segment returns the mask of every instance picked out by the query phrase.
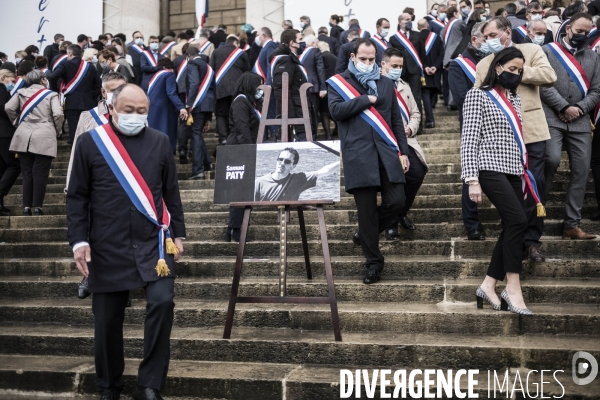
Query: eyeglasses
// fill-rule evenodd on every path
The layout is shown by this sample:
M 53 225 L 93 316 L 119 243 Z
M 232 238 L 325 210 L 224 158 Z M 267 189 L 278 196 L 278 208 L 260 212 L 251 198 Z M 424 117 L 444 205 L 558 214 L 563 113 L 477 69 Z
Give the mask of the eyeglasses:
M 282 162 L 287 165 L 288 165 L 292 164 L 292 160 L 289 159 L 279 158 L 278 157 L 277 162 L 281 163 Z

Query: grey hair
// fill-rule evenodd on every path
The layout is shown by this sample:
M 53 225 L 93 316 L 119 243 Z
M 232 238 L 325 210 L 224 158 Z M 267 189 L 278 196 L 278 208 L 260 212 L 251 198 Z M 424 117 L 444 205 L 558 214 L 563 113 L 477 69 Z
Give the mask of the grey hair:
M 541 20 L 532 20 L 527 22 L 526 27 L 528 32 L 532 32 L 536 23 L 540 23 L 546 26 L 545 22 Z
M 27 74 L 25 78 L 26 83 L 30 86 L 36 84 L 41 84 L 41 80 L 45 78 L 47 79 L 45 73 L 40 70 L 33 70 Z
M 518 9 L 519 10 L 520 10 L 527 7 L 527 3 L 526 2 L 522 0 L 517 0 L 519 1 L 515 1 L 515 4 Z
M 289 26 L 291 28 L 293 28 L 293 22 L 290 20 L 285 20 L 284 19 L 283 24 Z
M 543 8 L 541 4 L 537 2 L 533 2 L 526 6 L 526 12 L 528 15 L 531 11 L 536 10 L 542 10 Z
M 202 37 L 207 38 L 209 37 L 211 32 L 210 29 L 201 29 L 200 34 L 199 36 Z
M 136 85 L 131 83 L 127 83 L 127 84 L 122 85 L 117 88 L 112 92 L 113 94 L 112 100 L 111 102 L 112 104 L 115 109 L 118 101 L 118 98 L 123 90 L 127 87 L 130 86 L 138 88 L 140 87 Z M 146 99 L 148 103 L 149 106 L 150 104 L 150 99 L 149 99 L 146 94 Z
M 500 16 L 496 16 L 483 23 L 483 24 L 481 28 L 482 33 L 488 25 L 489 24 L 493 22 L 495 22 L 499 30 L 504 31 L 508 29 L 512 29 L 512 25 L 510 21 L 505 17 Z
M 105 83 L 112 81 L 122 80 L 126 82 L 127 84 L 127 79 L 122 74 L 112 71 L 109 72 L 103 75 L 102 80 L 102 85 L 104 89 Z
M 478 38 L 483 36 L 482 32 L 482 28 L 484 24 L 483 22 L 479 22 L 477 23 L 472 26 L 471 36 L 474 36 Z

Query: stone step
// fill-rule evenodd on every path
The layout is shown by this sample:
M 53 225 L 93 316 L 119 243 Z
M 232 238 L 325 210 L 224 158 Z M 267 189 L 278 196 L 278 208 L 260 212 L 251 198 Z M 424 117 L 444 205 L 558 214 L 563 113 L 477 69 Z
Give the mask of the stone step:
M 223 327 L 199 328 L 184 328 L 174 327 L 171 336 L 171 360 L 194 360 L 227 362 L 288 363 L 330 365 L 341 366 L 363 365 L 368 366 L 404 366 L 408 368 L 420 368 L 425 365 L 435 368 L 503 369 L 510 367 L 526 367 L 532 369 L 545 370 L 566 369 L 565 365 L 570 366 L 573 354 L 577 351 L 586 351 L 596 358 L 600 358 L 600 342 L 597 337 L 533 335 L 499 337 L 478 335 L 404 334 L 385 332 L 344 332 L 343 342 L 334 342 L 332 332 L 266 328 L 252 328 L 238 327 L 234 329 L 230 340 L 222 339 Z M 93 330 L 87 327 L 60 327 L 52 325 L 17 325 L 0 327 L 0 354 L 76 357 L 93 357 Z M 142 327 L 128 326 L 124 330 L 125 358 L 140 358 L 143 352 Z
M 53 242 L 67 240 L 67 227 L 49 228 L 35 227 L 35 219 L 31 217 L 33 227 L 17 229 L 0 229 L 0 242 L 7 243 L 32 242 Z M 466 232 L 462 222 L 455 223 L 426 223 L 418 224 L 418 229 L 411 231 L 400 228 L 399 233 L 401 240 L 440 240 L 461 237 L 466 237 Z M 211 225 L 204 223 L 196 225 L 188 222 L 186 226 L 186 238 L 189 240 L 220 241 L 224 240 L 227 221 L 224 217 L 219 225 Z M 279 225 L 261 225 L 253 225 L 248 234 L 248 239 L 252 241 L 279 241 Z M 352 237 L 357 228 L 356 224 L 338 224 L 334 225 L 330 223 L 327 227 L 328 240 L 347 240 Z M 545 222 L 544 236 L 561 236 L 563 229 L 563 220 L 549 220 Z M 500 234 L 501 228 L 499 223 L 487 223 L 485 227 L 485 232 L 490 239 L 494 239 Z M 288 227 L 288 239 L 295 241 L 301 241 L 301 235 L 299 225 L 293 224 Z M 307 233 L 309 238 L 318 238 L 321 234 L 317 223 L 306 225 Z M 590 232 L 600 232 L 600 222 L 591 221 L 584 226 Z M 383 233 L 380 238 L 383 240 Z
M 448 302 L 474 302 L 476 288 L 481 284 L 482 278 L 440 279 L 420 279 L 388 280 L 384 269 L 381 283 L 366 286 L 362 281 L 365 271 L 364 267 L 362 273 L 356 277 L 335 277 L 336 296 L 338 301 L 431 303 Z M 600 305 L 600 279 L 574 279 L 534 278 L 522 281 L 523 296 L 527 303 L 574 304 Z M 42 278 L 11 276 L 0 278 L 0 299 L 29 299 L 70 298 L 77 302 L 77 285 L 81 280 L 81 276 L 73 276 L 57 278 L 46 277 Z M 175 281 L 175 291 L 177 299 L 226 300 L 230 297 L 232 278 L 197 278 L 180 278 Z M 327 287 L 324 277 L 318 277 L 308 280 L 304 277 L 288 277 L 287 282 L 287 293 L 291 296 L 327 296 Z M 278 296 L 278 278 L 251 277 L 242 279 L 239 292 L 240 296 Z M 133 291 L 132 298 L 145 298 L 142 289 Z M 233 272 L 233 264 L 228 271 Z M 503 289 L 500 285 L 498 293 Z
M 338 305 L 341 329 L 345 332 L 393 332 L 401 334 L 424 333 L 514 336 L 531 334 L 600 336 L 600 306 L 592 304 L 544 304 L 528 303 L 528 307 L 536 313 L 533 317 L 520 319 L 516 313 L 503 312 L 499 315 L 488 306 L 481 310 L 477 310 L 475 301 L 468 303 L 441 302 L 436 304 L 428 303 L 398 303 L 350 302 L 340 301 Z M 94 327 L 94 318 L 91 307 L 92 300 L 88 298 L 82 301 L 71 299 L 14 299 L 0 300 L 0 319 L 5 325 L 33 323 L 45 325 Z M 331 314 L 328 305 L 239 304 L 236 308 L 234 327 L 282 328 L 308 330 L 331 330 Z M 179 328 L 210 327 L 224 327 L 229 301 L 191 300 L 181 300 L 176 292 L 174 323 Z M 142 326 L 146 312 L 146 303 L 143 298 L 133 300 L 131 308 L 127 310 L 124 324 Z
M 240 399 L 249 400 L 306 400 L 310 399 L 331 400 L 340 398 L 340 367 L 308 364 L 274 363 L 255 363 L 184 360 L 171 360 L 165 389 L 161 393 L 166 400 Z M 74 357 L 2 355 L 0 359 L 0 380 L 6 383 L 6 390 L 11 392 L 1 398 L 7 400 L 65 400 L 69 399 L 82 400 L 97 399 L 93 357 Z M 596 399 L 600 386 L 597 380 L 586 386 L 578 386 L 573 383 L 570 369 L 556 374 L 559 384 L 552 378 L 544 384 L 544 396 L 560 398 L 564 396 L 585 400 Z M 136 382 L 137 372 L 141 359 L 126 358 L 123 378 L 124 388 L 121 399 L 130 399 L 124 395 L 130 393 Z M 480 370 L 476 378 L 478 382 L 473 391 L 481 398 L 487 397 L 487 371 Z M 509 373 L 511 383 L 518 372 L 520 377 L 527 377 L 531 370 L 526 368 L 510 368 Z M 461 376 L 460 387 L 463 393 L 467 392 L 468 385 L 466 376 Z M 388 376 L 392 382 L 385 389 L 386 394 L 393 394 L 395 387 L 392 377 Z M 406 369 L 396 364 L 390 364 L 391 376 L 398 369 Z M 381 388 L 378 379 L 375 398 L 380 398 Z M 353 372 L 361 367 L 347 365 L 342 367 Z M 437 383 L 434 377 L 430 393 L 436 393 Z M 533 377 L 539 379 L 540 375 L 534 372 L 530 376 L 533 385 Z M 407 369 L 406 376 L 410 375 L 412 369 Z M 360 394 L 366 393 L 364 384 Z M 498 373 L 502 379 L 504 371 Z M 422 375 L 417 375 L 417 379 L 421 379 Z
M 480 278 L 485 275 L 492 255 L 468 258 L 457 257 L 453 260 L 446 256 L 420 256 L 386 255 L 385 262 L 385 280 L 420 279 L 443 279 Z M 523 260 L 521 279 L 526 280 L 543 278 L 580 279 L 600 278 L 600 264 L 594 259 L 583 259 L 575 257 L 548 257 L 544 263 L 532 263 Z M 0 276 L 40 277 L 61 277 L 70 276 L 80 279 L 80 274 L 76 267 L 72 257 L 54 258 L 26 258 L 0 259 Z M 185 255 L 176 265 L 177 277 L 204 278 L 218 278 L 231 279 L 235 263 L 235 257 L 192 257 L 187 251 Z M 275 256 L 261 256 L 253 258 L 244 258 L 243 277 L 279 277 L 279 259 Z M 336 277 L 350 277 L 358 279 L 364 275 L 364 258 L 360 256 L 341 256 L 332 258 L 332 267 Z M 306 278 L 304 257 L 288 257 L 288 277 Z M 311 257 L 311 269 L 315 278 L 325 276 L 323 258 Z

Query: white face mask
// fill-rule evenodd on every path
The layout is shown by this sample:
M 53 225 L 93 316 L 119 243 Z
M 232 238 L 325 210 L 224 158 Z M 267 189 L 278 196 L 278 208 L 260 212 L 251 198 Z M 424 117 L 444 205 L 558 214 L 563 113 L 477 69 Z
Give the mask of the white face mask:
M 106 105 L 111 105 L 112 103 L 113 93 L 111 92 L 107 92 L 105 101 Z
M 304 28 L 305 27 L 305 23 L 304 22 L 300 22 L 299 26 L 301 27 L 299 28 Z
M 159 44 L 157 43 L 150 43 L 149 48 L 153 51 L 157 51 L 159 47 Z
M 97 55 L 96 57 L 95 54 L 92 58 L 92 62 L 95 63 L 99 62 L 98 61 Z
M 531 20 L 533 21 L 538 20 L 542 20 L 542 15 L 540 14 L 532 14 L 531 16 Z
M 107 40 L 107 44 L 105 45 L 110 46 L 112 42 L 109 38 L 109 40 Z
M 117 126 L 120 132 L 127 136 L 134 136 L 138 134 L 142 129 L 144 129 L 147 118 L 147 114 L 118 114 L 118 122 Z
M 398 69 L 390 68 L 387 75 L 391 80 L 396 81 L 401 77 L 402 72 L 402 68 L 396 68 Z
M 389 32 L 389 28 L 386 28 L 382 29 L 382 30 L 380 35 L 385 38 L 386 37 L 388 36 Z
M 536 35 L 532 40 L 533 43 L 541 46 L 543 45 L 545 40 L 545 36 L 543 35 Z
M 432 10 L 431 13 L 432 16 L 437 17 L 438 15 L 438 11 L 436 10 Z
M 368 73 L 372 72 L 373 68 L 374 68 L 374 64 L 368 65 L 357 60 L 355 62 L 355 66 L 358 71 L 362 73 Z
M 139 39 L 135 39 L 134 42 L 136 44 L 140 46 L 143 45 L 144 42 L 142 38 L 137 38 Z
M 446 13 L 441 13 L 439 14 L 439 18 L 442 22 L 443 21 L 446 19 Z

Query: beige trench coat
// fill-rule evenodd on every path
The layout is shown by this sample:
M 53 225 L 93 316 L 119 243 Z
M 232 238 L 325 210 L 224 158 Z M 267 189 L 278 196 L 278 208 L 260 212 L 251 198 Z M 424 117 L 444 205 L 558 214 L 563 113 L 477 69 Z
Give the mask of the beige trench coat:
M 411 129 L 411 134 L 407 138 L 408 145 L 415 151 L 419 159 L 428 170 L 428 166 L 422 149 L 417 140 L 417 134 L 421 120 L 421 116 L 416 102 L 413 96 L 409 85 L 401 79 L 396 81 L 396 86 L 400 94 L 407 104 L 410 114 L 410 119 L 407 125 Z
M 63 111 L 57 93 L 52 93 L 41 101 L 17 128 L 12 140 L 10 147 L 10 151 L 20 153 L 28 152 L 52 157 L 56 157 L 57 153 L 57 137 L 62 134 L 62 128 L 64 117 Z M 5 106 L 6 112 L 13 123 L 17 126 L 19 115 L 24 104 L 31 96 L 44 87 L 42 85 L 36 84 L 28 88 L 20 89 Z

